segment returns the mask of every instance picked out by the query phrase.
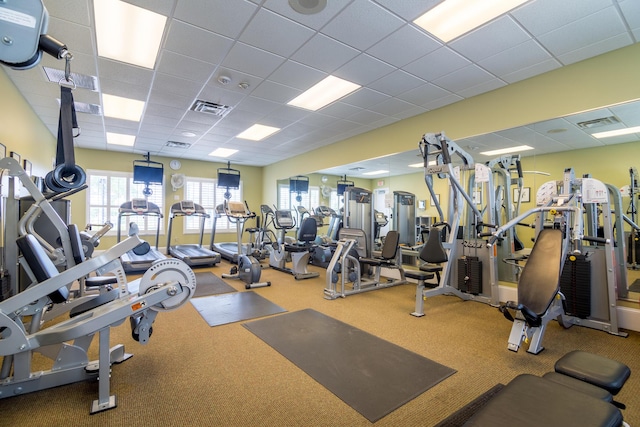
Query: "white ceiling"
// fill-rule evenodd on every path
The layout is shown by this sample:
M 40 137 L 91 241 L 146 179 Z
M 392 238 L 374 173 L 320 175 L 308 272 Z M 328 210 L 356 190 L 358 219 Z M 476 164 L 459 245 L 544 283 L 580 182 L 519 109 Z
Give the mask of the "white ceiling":
M 411 23 L 440 0 L 328 0 L 326 9 L 315 15 L 297 14 L 285 0 L 132 0 L 128 2 L 169 17 L 155 69 L 151 70 L 97 57 L 92 0 L 44 0 L 50 15 L 49 34 L 67 45 L 74 57 L 71 71 L 98 77 L 100 91 L 74 90 L 75 101 L 101 105 L 101 93 L 128 97 L 148 102 L 140 123 L 79 113 L 78 121 L 83 133 L 75 140 L 77 147 L 211 161 L 224 161 L 207 155 L 218 146 L 241 150 L 227 159 L 236 164 L 263 166 L 576 62 L 636 43 L 640 38 L 640 0 L 534 0 L 445 45 Z M 469 147 L 500 148 L 511 144 L 511 140 L 536 146 L 535 154 L 614 143 L 579 137 L 569 118 L 527 129 L 536 133 L 522 136 L 507 131 L 471 140 Z M 9 76 L 53 134 L 57 134 L 59 85 L 47 81 L 41 66 L 63 69 L 64 63 L 45 55 L 39 66 L 27 71 L 6 70 Z M 285 105 L 288 101 L 331 73 L 363 86 L 358 91 L 314 113 Z M 254 123 L 279 127 L 283 130 L 258 143 L 239 139 L 234 136 Z M 188 111 L 197 98 L 233 107 L 224 118 Z M 104 132 L 126 133 L 136 135 L 135 147 L 107 146 Z M 640 119 L 637 108 L 635 112 L 611 111 L 628 125 Z M 167 140 L 192 144 L 188 149 L 166 147 Z M 562 133 L 549 135 L 546 126 L 569 129 Z M 228 85 L 217 82 L 221 74 L 232 78 Z M 237 86 L 242 82 L 250 84 L 245 90 Z M 196 137 L 185 137 L 182 132 L 193 132 Z

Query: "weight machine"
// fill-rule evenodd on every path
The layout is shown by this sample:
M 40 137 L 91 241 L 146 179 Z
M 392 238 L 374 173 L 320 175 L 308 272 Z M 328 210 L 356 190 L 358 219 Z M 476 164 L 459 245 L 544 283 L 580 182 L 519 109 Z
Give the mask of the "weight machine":
M 64 223 L 15 159 L 5 158 L 0 160 L 0 168 L 8 171 L 11 179 L 18 179 L 34 198 L 33 211 L 40 210 L 48 216 L 60 234 L 63 250 L 53 250 L 59 264 L 66 260 L 65 270 L 59 273 L 52 258 L 35 234 L 23 233 L 22 227 L 16 227 L 4 235 L 7 240 L 15 238 L 17 245 L 13 255 L 38 282 L 0 303 L 0 354 L 3 358 L 0 374 L 0 399 L 81 381 L 99 379 L 98 399 L 93 402 L 91 414 L 116 407 L 115 396 L 110 395 L 110 378 L 111 364 L 123 362 L 129 358 L 122 345 L 110 347 L 110 328 L 130 319 L 133 338 L 143 344 L 147 344 L 152 332 L 152 325 L 158 312 L 175 309 L 184 304 L 195 292 L 195 274 L 185 263 L 173 259 L 159 262 L 149 269 L 137 283 L 128 284 L 120 259 L 122 255 L 145 243 L 136 236 L 131 236 L 98 256 L 76 264 L 69 231 Z M 73 283 L 94 273 L 111 273 L 115 279 L 112 289 L 99 295 L 77 300 L 83 304 L 68 304 L 69 290 Z M 71 318 L 42 329 L 44 315 L 60 306 L 60 313 L 69 312 Z M 51 369 L 44 371 L 32 371 L 32 360 L 35 352 L 53 361 Z M 89 361 L 89 347 L 95 335 L 99 337 L 99 357 L 97 361 Z M 18 245 L 23 255 L 17 258 Z M 9 200 L 14 198 L 11 189 Z
M 537 207 L 518 216 L 496 230 L 489 242 L 490 247 L 507 230 L 532 215 L 536 215 L 536 243 L 523 270 L 518 288 L 518 301 L 511 301 L 500 307 L 506 318 L 514 322 L 508 342 L 508 349 L 517 352 L 523 341 L 529 343 L 528 352 L 536 354 L 543 350 L 542 341 L 548 322 L 555 319 L 565 328 L 578 325 L 600 330 L 619 336 L 628 335 L 618 329 L 616 296 L 626 285 L 626 269 L 615 264 L 618 251 L 613 243 L 621 239 L 618 231 L 622 225 L 622 216 L 617 214 L 615 218 L 617 236 L 613 232 L 612 213 L 621 208 L 619 192 L 615 188 L 590 177 L 576 178 L 572 169 L 565 169 L 563 181 L 547 181 L 538 190 L 536 196 Z M 550 273 L 554 276 L 541 281 L 541 274 Z M 614 200 L 616 207 L 612 212 L 610 199 Z M 545 241 L 537 247 L 543 232 Z M 527 266 L 531 262 L 531 275 Z M 600 229 L 602 236 L 597 235 Z
M 442 133 L 435 134 L 425 134 L 419 143 L 419 149 L 423 158 L 426 184 L 439 216 L 439 224 L 445 225 L 450 230 L 442 244 L 447 260 L 438 266 L 439 282 L 436 286 L 428 289 L 424 280 L 419 281 L 416 292 L 416 307 L 412 315 L 418 317 L 424 316 L 424 301 L 431 296 L 451 294 L 465 300 L 472 300 L 498 306 L 497 254 L 493 248 L 488 249 L 480 237 L 486 237 L 488 233 L 481 230 L 485 227 L 494 228 L 495 203 L 491 170 L 487 166 L 475 163 L 469 154 Z M 434 188 L 434 176 L 449 181 L 449 201 L 446 219 Z M 461 183 L 464 175 L 468 175 L 468 188 L 474 190 L 474 199 Z M 483 194 L 486 201 L 486 207 L 483 214 L 477 207 Z M 466 227 L 459 230 L 466 206 Z M 429 233 L 429 239 L 440 239 L 440 233 Z M 457 268 L 453 267 L 457 261 Z

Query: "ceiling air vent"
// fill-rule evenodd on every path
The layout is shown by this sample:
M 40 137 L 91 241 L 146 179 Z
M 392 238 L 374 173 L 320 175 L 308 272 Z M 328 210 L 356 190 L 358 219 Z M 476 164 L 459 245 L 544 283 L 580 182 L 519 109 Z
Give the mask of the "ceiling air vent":
M 582 129 L 591 129 L 606 126 L 608 125 L 620 123 L 620 121 L 617 117 L 612 116 L 601 118 L 580 122 L 576 125 Z
M 193 111 L 198 112 L 215 115 L 218 116 L 223 117 L 231 110 L 230 106 L 219 104 L 213 102 L 201 100 L 196 100 L 190 109 Z
M 181 148 L 185 149 L 190 147 L 192 145 L 191 144 L 183 142 L 173 141 L 168 141 L 166 144 L 167 147 L 177 148 Z
M 71 72 L 70 74 L 70 78 L 75 86 L 75 88 L 79 88 L 88 89 L 92 91 L 98 91 L 98 84 L 97 77 Z M 62 83 L 65 79 L 65 74 L 64 70 L 60 70 L 48 67 L 43 67 L 46 76 L 49 81 L 55 83 Z

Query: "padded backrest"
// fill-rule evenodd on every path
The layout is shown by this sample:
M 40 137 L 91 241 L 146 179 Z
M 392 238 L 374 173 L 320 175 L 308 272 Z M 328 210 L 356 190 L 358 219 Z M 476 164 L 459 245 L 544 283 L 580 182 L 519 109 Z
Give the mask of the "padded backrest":
M 558 229 L 542 229 L 538 235 L 532 250 L 522 271 L 518 285 L 518 303 L 523 305 L 538 315 L 544 314 L 558 292 L 560 279 L 563 238 L 563 231 Z
M 307 243 L 311 242 L 315 240 L 317 236 L 317 225 L 316 220 L 312 217 L 306 217 L 302 222 L 298 231 L 297 236 L 298 241 L 302 242 Z
M 400 237 L 398 231 L 394 230 L 390 230 L 387 234 L 385 238 L 381 253 L 382 258 L 386 260 L 390 260 L 396 257 L 399 246 L 399 239 Z
M 16 242 L 24 258 L 35 277 L 37 282 L 39 283 L 57 275 L 59 273 L 52 260 L 47 255 L 44 249 L 33 235 L 29 234 L 17 238 Z M 55 303 L 60 303 L 66 301 L 69 296 L 69 292 L 66 287 L 62 287 L 57 291 L 48 296 Z
M 85 259 L 84 251 L 79 230 L 76 224 L 69 224 L 68 227 L 68 232 L 70 240 L 72 251 L 72 255 L 75 261 L 75 265 L 82 263 Z
M 431 227 L 427 241 L 423 246 L 418 257 L 424 262 L 437 264 L 447 262 L 448 260 L 448 256 L 442 244 L 443 234 L 447 227 L 443 225 L 441 226 L 437 226 Z

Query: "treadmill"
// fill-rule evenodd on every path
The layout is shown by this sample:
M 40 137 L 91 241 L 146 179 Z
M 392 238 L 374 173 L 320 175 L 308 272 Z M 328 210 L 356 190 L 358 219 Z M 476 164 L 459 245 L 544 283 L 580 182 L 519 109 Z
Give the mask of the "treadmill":
M 168 254 L 183 261 L 191 267 L 200 267 L 213 266 L 221 261 L 221 257 L 219 253 L 203 247 L 202 245 L 205 221 L 210 216 L 202 206 L 189 200 L 184 200 L 171 205 L 167 237 L 167 248 Z M 200 235 L 198 244 L 188 244 L 170 245 L 171 240 L 172 228 L 174 218 L 187 216 L 200 218 Z
M 135 198 L 130 201 L 122 204 L 119 209 L 117 231 L 117 242 L 121 241 L 122 219 L 133 216 L 156 217 L 157 221 L 155 243 L 155 248 L 152 247 L 145 255 L 136 255 L 133 250 L 129 251 L 120 257 L 125 273 L 138 273 L 148 270 L 155 261 L 159 260 L 166 259 L 166 256 L 158 250 L 158 244 L 161 220 L 163 216 L 158 206 L 142 198 Z
M 220 253 L 222 258 L 232 263 L 237 263 L 238 259 L 238 242 L 215 242 L 216 226 L 218 219 L 227 214 L 224 204 L 221 204 L 216 207 L 213 223 L 210 246 L 210 250 Z M 244 208 L 242 213 L 244 214 Z

